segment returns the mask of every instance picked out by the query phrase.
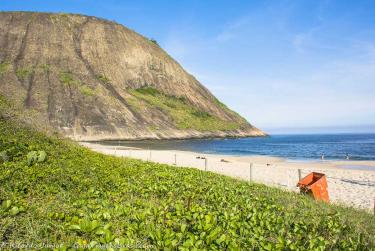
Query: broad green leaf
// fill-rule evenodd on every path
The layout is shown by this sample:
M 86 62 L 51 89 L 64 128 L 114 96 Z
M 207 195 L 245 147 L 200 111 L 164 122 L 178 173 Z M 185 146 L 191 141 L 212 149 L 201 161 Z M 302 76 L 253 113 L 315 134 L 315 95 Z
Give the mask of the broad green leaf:
M 11 200 L 6 200 L 2 202 L 2 207 L 5 209 L 11 208 L 10 207 L 12 204 Z
M 47 156 L 46 152 L 44 151 L 38 151 L 38 157 L 37 161 L 40 162 L 44 162 L 46 160 Z
M 78 225 L 70 225 L 69 228 L 71 230 L 81 230 L 81 227 Z
M 17 215 L 20 211 L 18 207 L 17 206 L 13 206 L 10 211 L 9 211 L 11 215 Z

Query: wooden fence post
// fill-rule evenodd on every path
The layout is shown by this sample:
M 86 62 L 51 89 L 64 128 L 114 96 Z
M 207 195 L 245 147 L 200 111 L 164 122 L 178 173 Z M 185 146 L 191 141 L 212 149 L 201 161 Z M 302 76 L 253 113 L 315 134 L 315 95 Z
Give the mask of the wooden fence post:
M 302 174 L 301 169 L 298 169 L 298 175 L 300 181 L 302 178 Z
M 178 166 L 177 165 L 177 154 L 175 152 L 174 157 L 174 165 Z
M 207 167 L 208 163 L 207 164 L 208 161 L 206 157 L 205 159 L 205 171 L 207 171 Z

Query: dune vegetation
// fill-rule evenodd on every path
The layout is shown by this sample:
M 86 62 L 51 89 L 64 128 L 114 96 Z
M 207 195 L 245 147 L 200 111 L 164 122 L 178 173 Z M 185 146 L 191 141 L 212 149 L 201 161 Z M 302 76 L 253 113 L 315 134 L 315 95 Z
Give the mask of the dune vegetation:
M 46 246 L 65 250 L 70 248 L 95 249 L 106 247 L 129 249 L 142 248 L 173 250 L 249 250 L 253 249 L 268 250 L 370 250 L 375 248 L 375 217 L 363 211 L 315 202 L 307 197 L 258 184 L 241 181 L 216 174 L 189 168 L 182 168 L 125 158 L 112 157 L 93 152 L 71 141 L 54 136 L 48 136 L 19 124 L 16 120 L 2 114 L 0 124 L 0 243 L 2 247 L 12 249 L 18 245 L 31 245 L 35 249 Z

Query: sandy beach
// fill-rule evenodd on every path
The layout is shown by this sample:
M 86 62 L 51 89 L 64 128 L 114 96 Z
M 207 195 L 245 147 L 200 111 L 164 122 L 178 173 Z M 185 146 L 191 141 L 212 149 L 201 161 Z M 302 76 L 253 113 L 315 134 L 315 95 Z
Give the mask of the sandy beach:
M 112 146 L 81 142 L 80 144 L 95 151 L 121 157 L 127 157 L 168 164 L 184 167 L 191 167 L 221 174 L 244 180 L 256 182 L 278 187 L 292 191 L 298 192 L 296 185 L 299 179 L 299 170 L 302 177 L 313 171 L 323 173 L 327 176 L 329 197 L 332 203 L 346 205 L 371 211 L 374 207 L 375 193 L 375 161 L 302 161 L 291 161 L 281 158 L 265 156 L 236 156 L 205 154 L 193 152 L 165 150 L 152 150 L 119 146 Z

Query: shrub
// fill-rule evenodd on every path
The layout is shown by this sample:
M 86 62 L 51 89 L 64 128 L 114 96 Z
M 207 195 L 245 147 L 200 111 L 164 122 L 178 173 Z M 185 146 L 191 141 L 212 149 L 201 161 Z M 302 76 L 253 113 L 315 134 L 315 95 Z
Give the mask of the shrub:
M 137 92 L 142 94 L 147 95 L 156 96 L 161 94 L 161 92 L 155 88 L 153 87 L 143 87 L 136 89 Z
M 152 38 L 148 40 L 152 41 L 151 42 L 157 45 L 159 45 L 157 41 L 154 39 Z
M 202 118 L 208 118 L 212 116 L 207 112 L 198 110 L 194 111 L 191 113 L 191 114 L 197 117 Z

